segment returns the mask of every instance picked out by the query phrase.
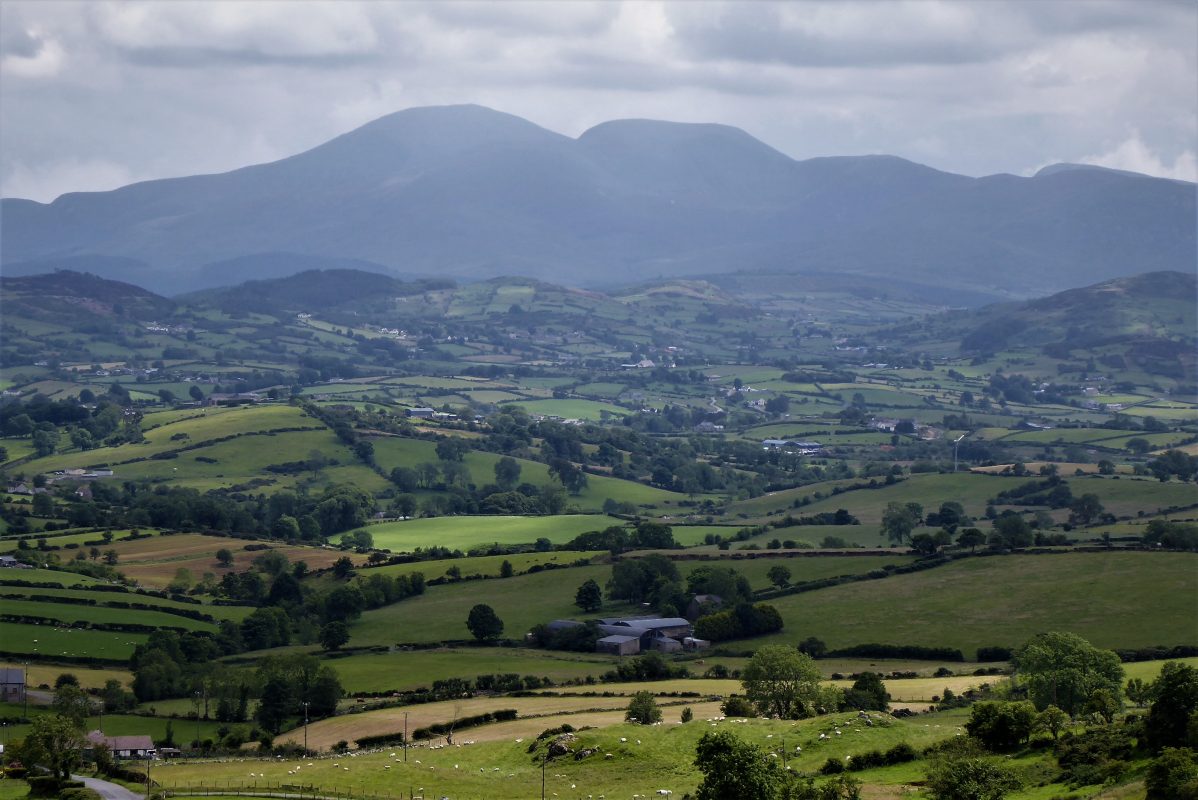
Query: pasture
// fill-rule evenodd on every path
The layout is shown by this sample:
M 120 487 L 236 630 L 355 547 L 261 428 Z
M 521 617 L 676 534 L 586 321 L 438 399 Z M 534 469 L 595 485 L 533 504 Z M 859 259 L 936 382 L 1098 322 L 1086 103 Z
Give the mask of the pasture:
M 52 687 L 59 675 L 69 673 L 75 676 L 83 689 L 102 688 L 108 680 L 117 680 L 126 686 L 133 677 L 128 670 L 103 667 L 76 665 L 61 665 L 38 663 L 23 664 L 10 661 L 0 663 L 0 668 L 26 669 L 28 684 L 32 689 L 43 686 Z
M 782 633 L 744 643 L 752 648 L 768 642 L 793 643 L 812 635 L 822 639 L 832 648 L 868 643 L 958 647 L 970 658 L 978 646 L 1017 646 L 1036 633 L 1050 629 L 1075 632 L 1100 647 L 1121 648 L 1194 643 L 1193 611 L 1198 592 L 1198 554 L 1174 553 L 1111 552 L 1005 556 L 964 559 L 941 568 L 877 580 L 852 583 L 771 600 L 787 624 Z
M 373 754 L 294 760 L 248 760 L 216 764 L 173 764 L 156 769 L 156 779 L 167 785 L 246 786 L 285 783 L 368 792 L 394 792 L 397 786 L 424 796 L 486 797 L 504 800 L 537 796 L 542 778 L 540 756 L 529 757 L 528 744 L 541 730 L 568 722 L 576 727 L 599 726 L 579 733 L 575 749 L 592 748 L 612 758 L 596 756 L 578 761 L 568 758 L 551 761 L 545 771 L 546 796 L 653 796 L 658 789 L 669 789 L 676 797 L 695 790 L 701 776 L 693 765 L 696 742 L 707 731 L 726 729 L 751 742 L 775 751 L 786 745 L 790 767 L 813 772 L 828 758 L 840 758 L 870 749 L 886 749 L 903 740 L 918 748 L 956 734 L 968 715 L 959 710 L 905 720 L 887 720 L 872 727 L 860 727 L 850 713 L 793 722 L 752 719 L 706 722 L 719 714 L 715 703 L 691 703 L 696 720 L 685 724 L 677 722 L 682 705 L 664 708 L 666 722 L 653 728 L 622 723 L 623 710 L 564 713 L 557 716 L 517 720 L 460 732 L 454 740 L 475 743 L 439 749 L 414 748 L 405 764 L 401 751 L 385 749 Z M 302 731 L 294 731 L 287 738 L 302 741 Z M 309 742 L 317 725 L 309 726 Z M 397 721 L 402 731 L 402 714 Z
M 471 608 L 478 603 L 489 604 L 505 624 L 504 637 L 520 638 L 536 624 L 562 617 L 570 617 L 581 613 L 573 603 L 577 587 L 588 579 L 594 579 L 602 585 L 611 573 L 609 566 L 589 566 L 547 571 L 506 579 L 463 581 L 429 588 L 424 594 L 386 607 L 366 611 L 351 628 L 351 643 L 355 646 L 382 645 L 411 642 L 439 642 L 471 639 L 465 622 Z
M 44 659 L 52 659 L 59 656 L 76 657 L 93 657 L 108 660 L 127 660 L 132 654 L 134 647 L 146 640 L 147 635 L 141 633 L 111 632 L 64 628 L 58 626 L 0 622 L 0 639 L 3 643 L 3 649 L 10 653 L 21 653 Z
M 21 599 L 0 595 L 0 614 L 28 617 L 40 617 L 54 620 L 65 625 L 75 625 L 80 622 L 107 624 L 131 623 L 156 627 L 171 627 L 194 631 L 215 632 L 214 624 L 159 611 L 113 608 Z M 122 637 L 123 633 L 112 633 L 116 637 Z
M 83 452 L 71 451 L 32 460 L 27 464 L 28 470 L 48 472 L 98 464 L 119 465 L 135 459 L 143 459 L 183 447 L 226 437 L 253 434 L 285 428 L 306 428 L 323 429 L 323 425 L 296 407 L 285 405 L 264 405 L 260 406 L 246 406 L 210 415 L 201 411 L 158 426 L 144 432 L 145 441 L 141 443 L 128 443 L 113 447 L 102 447 Z
M 348 694 L 363 692 L 400 691 L 432 686 L 433 681 L 448 678 L 474 679 L 478 675 L 511 673 L 549 678 L 556 683 L 592 676 L 596 677 L 613 668 L 615 657 L 593 654 L 535 650 L 526 648 L 458 647 L 399 651 L 388 653 L 359 653 L 327 660 L 337 671 Z
M 578 495 L 569 495 L 568 504 L 584 510 L 597 511 L 608 498 L 640 505 L 666 504 L 684 499 L 684 495 L 634 482 L 598 475 L 587 475 L 587 484 Z M 400 437 L 374 437 L 373 442 L 376 462 L 388 473 L 398 466 L 413 467 L 422 463 L 437 463 L 436 442 Z M 502 456 L 486 451 L 473 450 L 465 454 L 463 461 L 469 473 L 469 481 L 479 487 L 495 481 L 495 465 Z M 547 465 L 526 459 L 516 459 L 521 468 L 520 481 L 540 486 L 556 483 L 549 473 Z

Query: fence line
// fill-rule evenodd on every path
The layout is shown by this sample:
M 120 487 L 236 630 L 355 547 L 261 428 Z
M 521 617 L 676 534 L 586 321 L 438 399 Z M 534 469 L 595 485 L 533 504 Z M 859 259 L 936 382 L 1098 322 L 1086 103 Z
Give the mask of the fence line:
M 414 793 L 394 795 L 373 793 L 348 787 L 343 790 L 337 787 L 331 789 L 311 786 L 303 787 L 286 784 L 271 784 L 247 786 L 230 784 L 223 787 L 216 783 L 210 785 L 202 783 L 197 785 L 185 784 L 177 784 L 162 788 L 162 797 L 167 798 L 176 798 L 222 796 L 274 798 L 285 798 L 289 800 L 423 800 L 426 796 L 435 796 L 431 793 L 421 794 Z

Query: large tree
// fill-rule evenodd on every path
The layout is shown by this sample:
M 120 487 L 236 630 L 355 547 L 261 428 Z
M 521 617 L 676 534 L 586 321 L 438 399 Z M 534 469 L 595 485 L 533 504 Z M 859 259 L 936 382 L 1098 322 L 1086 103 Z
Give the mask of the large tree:
M 497 460 L 493 468 L 497 485 L 504 490 L 509 490 L 513 488 L 518 484 L 521 473 L 521 465 L 513 458 L 509 456 L 504 456 Z
M 695 764 L 704 776 L 695 794 L 696 800 L 771 800 L 777 796 L 782 782 L 781 770 L 759 747 L 744 741 L 729 731 L 705 733 L 697 743 Z
M 31 728 L 20 749 L 20 758 L 29 766 L 39 764 L 48 768 L 58 780 L 68 780 L 73 769 L 78 765 L 84 741 L 81 728 L 70 718 L 57 714 L 36 715 L 31 722 Z
M 588 579 L 577 589 L 574 604 L 586 612 L 593 612 L 598 610 L 602 605 L 602 592 L 597 582 L 592 579 Z
M 1191 721 L 1198 712 L 1198 668 L 1183 663 L 1170 661 L 1163 665 L 1159 676 L 1149 690 L 1152 701 L 1145 723 L 1145 729 L 1149 745 L 1155 751 L 1167 747 L 1198 746 L 1198 741 L 1191 741 L 1190 737 L 1198 733 L 1198 728 L 1192 734 L 1190 730 Z
M 913 502 L 903 503 L 891 501 L 884 510 L 882 519 L 881 530 L 889 539 L 899 545 L 909 540 L 913 531 L 923 520 L 923 509 L 921 505 Z
M 625 717 L 626 721 L 642 725 L 651 725 L 661 721 L 663 712 L 658 708 L 653 692 L 643 691 L 634 695 L 627 709 Z
M 1014 655 L 1018 678 L 1027 688 L 1029 698 L 1040 711 L 1052 704 L 1075 717 L 1095 692 L 1105 690 L 1116 700 L 1122 697 L 1123 671 L 1119 658 L 1114 652 L 1097 648 L 1081 637 L 1068 633 L 1048 632 L 1037 635 L 1022 646 Z
M 473 636 L 480 641 L 486 641 L 496 639 L 503 634 L 504 624 L 489 605 L 483 604 L 477 604 L 470 610 L 466 624 Z
M 760 713 L 784 719 L 799 719 L 814 715 L 824 708 L 836 708 L 839 698 L 833 687 L 821 687 L 821 675 L 812 658 L 793 648 L 781 645 L 767 645 L 758 649 L 742 672 L 742 682 L 746 695 Z

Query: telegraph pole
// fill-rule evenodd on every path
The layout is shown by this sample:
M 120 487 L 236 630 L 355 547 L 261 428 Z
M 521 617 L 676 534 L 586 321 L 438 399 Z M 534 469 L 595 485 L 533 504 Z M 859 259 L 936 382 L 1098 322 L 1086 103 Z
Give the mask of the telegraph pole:
M 24 672 L 23 699 L 24 705 L 23 718 L 25 722 L 28 722 L 28 663 L 27 660 L 24 664 Z
M 309 708 L 310 702 L 305 700 L 302 704 L 304 711 L 304 749 L 306 754 L 308 750 L 308 738 Z
M 409 746 L 408 731 L 408 712 L 404 712 L 404 740 L 403 744 L 404 750 L 404 762 L 407 763 L 408 759 L 408 750 Z

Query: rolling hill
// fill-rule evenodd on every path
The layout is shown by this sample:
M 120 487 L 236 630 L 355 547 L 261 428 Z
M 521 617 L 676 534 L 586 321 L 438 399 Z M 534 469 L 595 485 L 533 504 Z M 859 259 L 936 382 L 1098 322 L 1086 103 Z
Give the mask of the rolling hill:
M 381 118 L 302 154 L 221 174 L 150 181 L 107 192 L 65 194 L 48 205 L 21 199 L 2 200 L 3 270 L 11 276 L 69 265 L 169 293 L 216 286 L 230 277 L 263 278 L 320 267 L 377 265 L 397 273 L 476 278 L 518 274 L 569 284 L 613 284 L 652 277 L 768 270 L 791 272 L 819 270 L 937 282 L 952 288 L 1025 297 L 1146 270 L 1191 269 L 1195 244 L 1194 185 L 1093 168 L 1047 169 L 1032 177 L 954 175 L 890 156 L 791 159 L 734 127 L 635 120 L 604 122 L 573 140 L 516 117 L 474 105 L 409 109 Z
M 1167 375 L 1192 380 L 1196 370 L 1195 355 L 1198 299 L 1198 279 L 1192 271 L 1186 273 L 1166 271 L 1115 279 L 1021 303 L 1000 303 L 967 312 L 949 312 L 885 330 L 883 337 L 898 337 L 907 345 L 958 342 L 962 354 L 992 353 L 1011 348 L 1034 348 L 1063 359 L 1078 350 L 1104 359 L 1106 366 L 1113 369 L 1138 368 L 1152 374 Z

